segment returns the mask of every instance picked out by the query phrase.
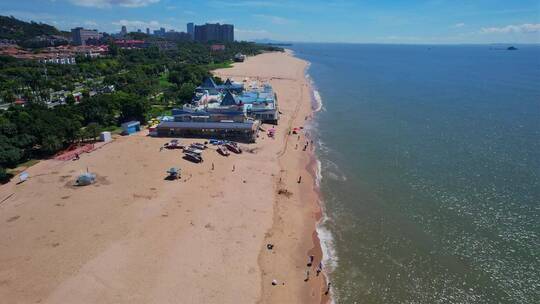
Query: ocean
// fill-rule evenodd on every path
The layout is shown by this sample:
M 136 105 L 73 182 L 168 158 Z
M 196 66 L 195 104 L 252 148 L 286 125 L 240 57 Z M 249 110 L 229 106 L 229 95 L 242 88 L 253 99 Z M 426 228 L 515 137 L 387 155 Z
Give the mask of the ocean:
M 320 163 L 320 186 L 325 214 L 319 229 L 325 255 L 325 265 L 333 287 L 333 297 L 336 303 L 538 303 L 540 293 L 540 46 L 520 45 L 518 51 L 507 51 L 506 46 L 484 45 L 442 46 L 438 45 L 296 44 L 291 48 L 298 57 L 311 62 L 308 73 L 313 82 L 315 99 L 321 103 L 311 130 L 319 141 L 316 153 Z

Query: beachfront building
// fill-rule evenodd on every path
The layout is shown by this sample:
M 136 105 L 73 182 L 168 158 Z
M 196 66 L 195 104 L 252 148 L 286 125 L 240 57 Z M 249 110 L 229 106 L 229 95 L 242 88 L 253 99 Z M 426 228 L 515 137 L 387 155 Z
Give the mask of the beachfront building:
M 269 84 L 265 84 L 260 88 L 256 87 L 244 92 L 237 97 L 239 101 L 243 106 L 243 108 L 247 116 L 261 121 L 266 123 L 277 124 L 279 119 L 279 113 L 277 100 L 277 96 Z
M 182 121 L 162 122 L 156 128 L 158 136 L 165 137 L 193 137 L 212 138 L 230 140 L 251 143 L 255 142 L 256 140 L 260 124 L 260 121 L 249 120 L 251 121 L 239 122 L 198 122 Z
M 218 109 L 222 108 L 229 109 L 233 107 L 239 108 L 246 116 L 266 123 L 277 124 L 279 119 L 279 112 L 276 93 L 275 95 L 272 87 L 268 84 L 260 86 L 255 82 L 251 84 L 246 91 L 243 84 L 233 82 L 229 79 L 222 85 L 216 85 L 212 78 L 208 77 L 203 82 L 196 90 L 191 106 L 202 108 L 206 110 Z
M 213 79 L 209 77 L 204 79 L 203 83 L 196 89 L 195 96 L 190 104 L 185 105 L 181 108 L 173 109 L 172 113 L 174 120 L 160 123 L 156 128 L 158 136 L 207 137 L 251 142 L 255 141 L 262 122 L 277 124 L 279 119 L 279 112 L 277 104 L 277 97 L 269 83 L 261 86 L 253 82 L 246 91 L 243 84 L 232 82 L 229 78 L 223 85 L 217 85 Z
M 206 92 L 211 95 L 215 95 L 226 92 L 226 91 L 230 91 L 236 94 L 241 94 L 244 90 L 244 85 L 241 83 L 237 83 L 232 81 L 228 79 L 221 85 L 216 84 L 212 77 L 205 77 L 202 84 L 196 88 L 195 92 L 202 94 Z

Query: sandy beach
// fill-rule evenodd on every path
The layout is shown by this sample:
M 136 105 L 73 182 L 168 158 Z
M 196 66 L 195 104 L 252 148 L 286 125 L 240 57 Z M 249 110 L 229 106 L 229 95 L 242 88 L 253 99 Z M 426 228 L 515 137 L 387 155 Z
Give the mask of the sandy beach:
M 328 301 L 324 293 L 326 285 L 323 275 L 315 276 L 315 268 L 322 257 L 315 231 L 320 212 L 314 179 L 311 145 L 303 152 L 304 145 L 310 140 L 304 133 L 289 135 L 289 129 L 306 125 L 311 115 L 311 90 L 304 74 L 307 63 L 287 53 L 268 53 L 247 59 L 232 68 L 216 71 L 217 75 L 241 81 L 246 78 L 270 82 L 276 91 L 282 116 L 274 140 L 262 132 L 256 144 L 242 145 L 244 153 L 222 157 L 212 147 L 204 152 L 204 164 L 194 164 L 182 159 L 179 150 L 159 150 L 170 139 L 148 137 L 144 131 L 132 136 L 120 137 L 90 153 L 81 155 L 78 161 L 45 160 L 29 169 L 30 179 L 18 185 L 16 179 L 0 188 L 0 299 L 6 303 L 319 303 Z M 98 176 L 96 184 L 84 187 L 72 186 L 76 177 L 87 169 Z M 164 180 L 169 167 L 181 167 L 182 179 L 174 181 Z M 315 257 L 309 280 L 305 282 L 309 254 Z M 204 140 L 182 139 L 182 143 L 199 142 Z M 266 248 L 269 243 L 275 245 L 271 251 Z M 271 283 L 274 279 L 279 283 L 275 287 Z

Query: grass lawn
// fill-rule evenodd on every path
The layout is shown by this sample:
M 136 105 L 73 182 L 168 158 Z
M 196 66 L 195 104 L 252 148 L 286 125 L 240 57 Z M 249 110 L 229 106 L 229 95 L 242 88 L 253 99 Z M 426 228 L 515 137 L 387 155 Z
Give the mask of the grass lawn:
M 168 88 L 175 85 L 168 81 L 168 79 L 169 73 L 162 73 L 159 78 L 159 86 L 162 88 Z
M 165 115 L 167 116 L 171 116 L 172 114 L 172 107 L 161 105 L 152 105 L 150 110 L 149 112 L 150 116 L 155 118 L 156 117 Z
M 41 160 L 35 159 L 31 159 L 27 161 L 20 164 L 15 168 L 11 169 L 6 169 L 7 173 L 14 175 L 13 176 L 17 175 L 23 171 L 36 164 Z
M 211 70 L 221 69 L 228 68 L 232 68 L 232 61 L 225 61 L 227 62 L 220 63 L 216 63 L 208 64 L 207 67 Z

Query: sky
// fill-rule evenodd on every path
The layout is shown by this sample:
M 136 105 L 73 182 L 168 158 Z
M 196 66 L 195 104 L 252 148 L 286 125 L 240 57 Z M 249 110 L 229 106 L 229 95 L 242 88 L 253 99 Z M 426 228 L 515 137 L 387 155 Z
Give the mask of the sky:
M 339 0 L 335 1 L 307 0 L 164 0 L 0 0 L 0 15 L 12 15 L 16 18 L 51 24 L 65 31 L 77 26 L 113 33 L 119 31 L 122 25 L 126 25 L 129 31 L 144 30 L 148 27 L 152 30 L 162 27 L 184 32 L 188 21 L 197 24 L 220 22 L 235 24 L 235 39 L 240 40 L 269 39 L 281 41 L 306 42 L 398 43 L 421 44 L 502 43 L 540 43 L 540 0 Z

